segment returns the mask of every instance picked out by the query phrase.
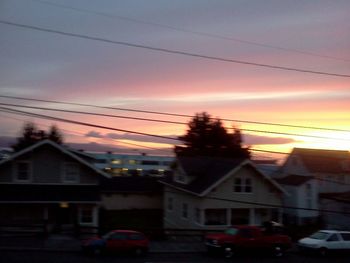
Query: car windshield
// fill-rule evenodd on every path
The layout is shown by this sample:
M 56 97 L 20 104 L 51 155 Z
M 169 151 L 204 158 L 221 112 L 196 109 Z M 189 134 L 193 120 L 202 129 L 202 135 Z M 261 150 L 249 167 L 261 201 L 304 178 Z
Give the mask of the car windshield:
M 236 235 L 238 231 L 238 229 L 234 228 L 230 228 L 226 230 L 225 233 L 225 234 L 232 235 Z
M 311 235 L 310 238 L 315 239 L 322 240 L 326 239 L 329 235 L 327 232 L 323 232 L 319 231 L 320 232 L 317 232 Z

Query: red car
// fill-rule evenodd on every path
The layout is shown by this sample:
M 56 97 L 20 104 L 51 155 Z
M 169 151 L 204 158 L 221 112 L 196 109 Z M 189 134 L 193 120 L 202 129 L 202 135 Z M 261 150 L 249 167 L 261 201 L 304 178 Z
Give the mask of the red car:
M 233 256 L 240 251 L 245 251 L 249 253 L 254 253 L 258 251 L 265 252 L 269 252 L 278 257 L 283 256 L 284 252 L 291 247 L 292 243 L 290 238 L 288 236 L 272 231 L 267 231 L 255 226 L 233 226 L 225 231 L 224 233 L 210 234 L 206 236 L 206 244 L 208 253 L 216 252 L 221 253 L 228 258 Z
M 133 253 L 136 255 L 143 255 L 147 253 L 149 248 L 149 241 L 147 237 L 142 233 L 137 231 L 129 230 L 114 230 L 101 237 L 96 237 L 83 241 L 82 246 L 83 251 L 96 255 L 106 252 L 112 252 L 121 253 L 126 252 Z

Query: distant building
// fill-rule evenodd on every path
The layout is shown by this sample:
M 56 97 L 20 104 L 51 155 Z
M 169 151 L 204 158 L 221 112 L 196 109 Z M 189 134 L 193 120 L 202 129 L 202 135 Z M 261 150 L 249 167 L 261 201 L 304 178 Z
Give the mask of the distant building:
M 113 176 L 150 176 L 161 177 L 165 174 L 171 170 L 171 165 L 174 161 L 174 157 L 170 156 L 159 156 L 143 154 L 138 155 L 124 154 L 117 154 L 110 152 L 105 153 L 88 153 L 95 158 L 94 163 L 95 167 L 99 169 L 103 170 Z

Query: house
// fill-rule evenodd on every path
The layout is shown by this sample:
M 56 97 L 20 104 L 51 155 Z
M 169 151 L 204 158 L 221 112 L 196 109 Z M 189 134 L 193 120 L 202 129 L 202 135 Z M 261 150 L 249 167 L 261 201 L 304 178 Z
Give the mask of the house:
M 75 231 L 81 227 L 97 227 L 99 223 L 98 220 L 98 212 L 101 202 L 99 182 L 100 178 L 106 178 L 110 176 L 97 169 L 88 162 L 73 153 L 63 146 L 48 140 L 44 140 L 39 142 L 32 146 L 13 154 L 8 158 L 0 162 L 0 225 L 3 226 L 16 224 L 25 225 L 42 225 L 48 232 Z
M 159 181 L 164 185 L 164 228 L 189 229 L 222 229 L 234 224 L 245 224 L 260 225 L 264 222 L 270 220 L 281 222 L 282 218 L 282 195 L 286 193 L 282 187 L 278 185 L 275 181 L 261 173 L 250 160 L 220 158 L 208 157 L 178 157 L 175 163 L 173 175 Z
M 326 193 L 320 194 L 320 206 L 322 215 L 322 219 L 325 226 L 330 229 L 345 229 L 350 230 L 350 191 L 346 192 L 340 193 Z
M 282 178 L 278 178 L 274 179 L 290 194 L 288 195 L 284 195 L 283 202 L 286 207 L 284 210 L 285 220 L 290 224 L 297 224 L 297 225 L 316 222 L 320 215 L 318 209 L 319 209 L 318 196 L 318 185 L 316 181 L 313 176 L 295 175 L 289 175 Z
M 119 177 L 105 178 L 101 179 L 101 227 L 102 231 L 109 230 L 113 228 L 149 229 L 153 228 L 162 229 L 163 211 L 163 196 L 162 185 L 158 182 L 159 178 L 155 177 L 129 176 L 117 176 Z
M 350 154 L 348 151 L 332 150 L 312 149 L 294 148 L 286 160 L 281 169 L 280 177 L 293 174 L 310 176 L 314 176 L 318 183 L 318 191 L 321 193 L 329 193 L 350 191 Z

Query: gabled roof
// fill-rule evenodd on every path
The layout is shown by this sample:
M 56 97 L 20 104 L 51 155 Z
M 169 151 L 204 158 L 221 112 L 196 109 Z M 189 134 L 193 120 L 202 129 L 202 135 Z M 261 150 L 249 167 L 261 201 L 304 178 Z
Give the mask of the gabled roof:
M 254 164 L 250 161 L 246 159 L 218 158 L 220 157 L 178 157 L 178 163 L 184 171 L 187 176 L 194 177 L 194 179 L 190 184 L 175 183 L 171 177 L 166 178 L 160 181 L 164 184 L 195 195 L 204 196 L 217 186 L 235 173 L 244 166 L 250 166 L 259 174 L 268 181 L 281 192 L 285 192 L 286 191 L 274 181 L 257 170 Z
M 279 184 L 295 186 L 299 186 L 315 178 L 312 176 L 294 175 L 288 175 L 288 176 L 281 178 L 275 178 L 275 179 Z
M 322 193 L 320 194 L 320 198 L 328 199 L 337 201 L 346 203 L 350 203 L 350 191 L 346 192 L 336 193 Z
M 294 148 L 291 155 L 297 155 L 300 159 L 307 170 L 312 173 L 339 173 L 350 172 L 350 153 L 347 151 L 334 150 L 314 149 L 298 148 Z
M 96 168 L 91 164 L 73 153 L 63 146 L 56 143 L 50 140 L 43 140 L 33 145 L 15 153 L 10 156 L 10 158 L 0 161 L 0 166 L 11 161 L 16 159 L 16 158 L 41 147 L 45 145 L 49 145 L 66 155 L 67 155 L 74 159 L 78 162 L 84 165 L 93 170 L 97 173 L 101 175 L 109 178 L 111 176 Z

